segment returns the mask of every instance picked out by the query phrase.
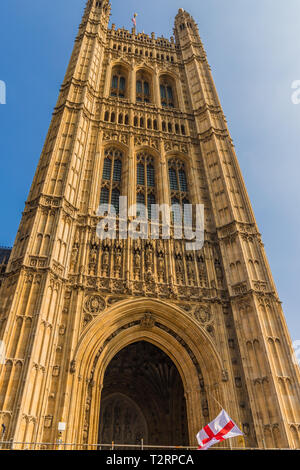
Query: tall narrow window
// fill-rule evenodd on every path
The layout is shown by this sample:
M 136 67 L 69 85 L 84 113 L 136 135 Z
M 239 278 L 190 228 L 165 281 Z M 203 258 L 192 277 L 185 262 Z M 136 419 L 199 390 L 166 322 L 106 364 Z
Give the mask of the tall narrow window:
M 148 219 L 151 220 L 152 216 L 152 206 L 156 204 L 156 200 L 154 194 L 150 193 L 147 198 L 147 203 Z
M 145 216 L 148 216 L 148 219 L 151 220 L 152 210 L 152 205 L 156 204 L 156 196 L 155 173 L 154 160 L 152 156 L 147 153 L 141 153 L 137 155 L 137 203 L 144 204 L 146 213 Z
M 172 79 L 166 76 L 161 78 L 160 84 L 161 104 L 164 107 L 169 107 L 174 108 L 175 106 L 175 87 L 174 83 Z
M 119 205 L 120 191 L 116 188 L 112 190 L 111 199 L 111 205 L 114 206 L 117 215 L 118 213 L 119 215 Z
M 144 71 L 140 71 L 137 75 L 136 88 L 136 98 L 137 102 L 142 102 L 149 103 L 151 100 L 151 85 L 150 87 L 151 82 L 151 78 L 148 73 Z
M 170 189 L 173 190 L 178 190 L 178 183 L 176 170 L 173 168 L 169 168 L 169 173 L 170 185 Z
M 122 68 L 114 68 L 113 70 L 111 86 L 111 96 L 114 97 L 125 98 L 126 94 L 126 75 Z
M 172 197 L 171 199 L 171 203 L 173 207 L 173 212 L 172 216 L 173 222 L 175 225 L 179 225 L 182 224 L 182 212 L 180 199 L 176 197 Z
M 145 185 L 145 168 L 143 163 L 138 163 L 137 168 L 137 184 L 143 186 Z
M 110 148 L 105 151 L 105 156 L 103 165 L 102 182 L 101 191 L 100 204 L 107 204 L 111 205 L 115 208 L 117 215 L 119 212 L 119 198 L 121 194 L 122 166 L 122 162 L 123 154 L 119 149 L 115 148 Z
M 101 191 L 100 205 L 101 204 L 108 204 L 109 202 L 109 190 L 107 188 L 103 187 Z
M 169 160 L 169 184 L 171 196 L 171 201 L 172 205 L 177 205 L 181 207 L 181 211 L 174 211 L 173 217 L 173 221 L 175 224 L 180 222 L 182 217 L 186 214 L 186 222 L 190 225 L 192 225 L 192 219 L 189 215 L 189 212 L 186 206 L 190 204 L 189 195 L 188 182 L 184 162 L 178 159 L 174 159 Z
M 137 204 L 141 206 L 139 208 L 138 206 L 137 215 L 139 217 L 141 217 L 146 218 L 145 207 L 145 197 L 144 193 L 140 192 L 138 192 L 137 195 Z
M 113 181 L 116 182 L 121 182 L 121 180 L 122 164 L 121 160 L 117 159 L 115 159 L 114 164 Z
M 106 180 L 110 181 L 111 177 L 112 160 L 109 158 L 105 158 L 104 162 L 103 171 L 103 179 Z

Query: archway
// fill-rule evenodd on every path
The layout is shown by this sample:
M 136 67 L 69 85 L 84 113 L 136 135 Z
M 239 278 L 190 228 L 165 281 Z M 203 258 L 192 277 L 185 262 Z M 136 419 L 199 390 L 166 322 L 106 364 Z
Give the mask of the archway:
M 142 341 L 150 343 L 167 355 L 174 364 L 182 380 L 186 401 L 189 436 L 189 445 L 196 444 L 196 435 L 200 428 L 218 413 L 219 407 L 215 399 L 226 406 L 228 394 L 228 381 L 224 380 L 223 362 L 210 336 L 192 317 L 175 305 L 157 299 L 142 298 L 138 299 L 130 299 L 113 304 L 100 314 L 88 325 L 75 350 L 70 369 L 72 377 L 68 391 L 69 397 L 65 411 L 67 426 L 66 440 L 76 442 L 81 441 L 85 444 L 95 445 L 99 437 L 100 407 L 104 383 L 105 374 L 114 357 L 130 345 Z
M 113 441 L 117 444 L 140 444 L 142 438 L 145 444 L 173 446 L 189 444 L 186 405 L 182 380 L 176 367 L 172 361 L 161 349 L 146 341 L 140 341 L 129 345 L 116 354 L 109 364 L 105 372 L 101 399 L 99 433 L 99 443 L 108 444 Z

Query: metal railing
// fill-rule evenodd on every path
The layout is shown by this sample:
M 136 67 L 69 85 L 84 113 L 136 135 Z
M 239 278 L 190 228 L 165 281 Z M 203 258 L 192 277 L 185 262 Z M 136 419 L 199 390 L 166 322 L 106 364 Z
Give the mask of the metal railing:
M 0 450 L 4 450 L 39 451 L 50 450 L 71 451 L 116 451 L 131 450 L 136 451 L 143 450 L 150 451 L 148 450 L 174 451 L 172 452 L 181 451 L 194 451 L 198 450 L 198 446 L 170 446 L 150 445 L 146 445 L 142 440 L 140 444 L 117 444 L 113 442 L 109 444 L 91 444 L 69 443 L 65 443 L 60 440 L 54 443 L 41 442 L 19 442 L 11 440 L 12 441 L 0 441 Z M 253 451 L 268 450 L 298 450 L 296 449 L 274 449 L 255 448 L 233 447 L 214 447 L 208 450 L 220 450 L 218 451 L 231 450 L 244 451 L 249 450 Z
M 171 446 L 149 445 L 145 445 L 142 440 L 141 444 L 117 444 L 113 442 L 109 444 L 100 444 L 102 443 L 94 444 L 65 443 L 60 440 L 55 443 L 26 442 L 8 441 L 4 441 L 0 442 L 0 450 L 93 450 L 97 451 L 106 450 L 106 451 L 121 450 L 174 450 L 172 451 L 181 450 L 186 451 L 193 450 L 197 450 L 197 446 Z

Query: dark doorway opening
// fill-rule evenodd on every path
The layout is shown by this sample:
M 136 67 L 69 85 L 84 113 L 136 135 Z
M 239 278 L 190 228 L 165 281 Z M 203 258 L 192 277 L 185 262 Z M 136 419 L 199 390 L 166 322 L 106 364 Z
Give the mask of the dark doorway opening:
M 127 445 L 140 444 L 143 438 L 145 444 L 152 445 L 175 446 L 188 445 L 188 429 L 186 407 L 183 384 L 179 372 L 170 358 L 160 349 L 148 342 L 142 341 L 130 345 L 123 349 L 112 359 L 105 372 L 101 401 L 99 433 L 99 444 L 106 444 L 114 443 Z

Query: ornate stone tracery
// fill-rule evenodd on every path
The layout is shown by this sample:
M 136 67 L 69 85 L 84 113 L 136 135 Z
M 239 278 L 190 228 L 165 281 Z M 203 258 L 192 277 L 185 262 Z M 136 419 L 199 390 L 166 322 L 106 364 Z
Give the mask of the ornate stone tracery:
M 0 265 L 0 339 L 7 347 L 5 364 L 0 367 L 0 415 L 7 430 L 5 438 L 20 442 L 56 442 L 58 421 L 67 421 L 65 441 L 92 444 L 115 437 L 133 442 L 143 435 L 159 444 L 162 423 L 170 418 L 161 412 L 159 420 L 150 419 L 145 408 L 138 405 L 138 397 L 126 395 L 134 379 L 134 357 L 131 346 L 139 342 L 146 343 L 146 363 L 160 392 L 172 383 L 181 398 L 170 412 L 182 426 L 170 444 L 195 444 L 195 433 L 219 411 L 215 403 L 220 402 L 245 431 L 245 445 L 252 447 L 300 447 L 299 372 L 293 364 L 289 337 L 284 322 L 282 310 L 240 171 L 232 142 L 194 19 L 181 8 L 175 20 L 175 37 L 170 40 L 109 27 L 110 2 L 90 0 L 87 4 L 72 56 L 10 258 Z M 170 239 L 142 239 L 120 238 L 120 216 L 117 217 L 116 240 L 100 239 L 97 234 L 100 202 L 113 206 L 119 214 L 118 195 L 127 196 L 129 206 L 144 198 L 150 218 L 151 203 L 205 204 L 205 240 L 201 250 L 187 251 L 185 235 L 179 240 L 175 235 L 176 217 L 171 220 Z M 162 410 L 168 409 L 155 391 L 147 396 L 152 411 L 157 400 Z M 108 385 L 110 395 L 105 396 L 105 371 L 112 380 Z M 159 366 L 148 358 L 152 349 Z M 108 371 L 116 367 L 115 358 L 120 376 Z M 106 425 L 99 429 L 100 415 Z M 124 386 L 117 390 L 119 377 Z M 125 363 L 124 372 L 118 361 Z

